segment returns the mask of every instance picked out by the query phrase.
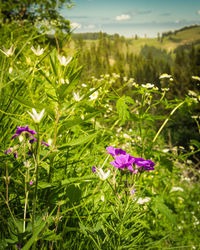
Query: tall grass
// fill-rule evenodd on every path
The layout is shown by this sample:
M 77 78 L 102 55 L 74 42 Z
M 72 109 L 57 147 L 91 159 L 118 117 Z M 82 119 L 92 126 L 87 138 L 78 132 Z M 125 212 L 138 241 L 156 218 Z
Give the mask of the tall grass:
M 155 88 L 152 84 L 140 85 L 132 79 L 122 79 L 118 74 L 104 75 L 99 79 L 91 78 L 90 82 L 82 84 L 79 79 L 83 68 L 78 66 L 78 54 L 66 54 L 46 43 L 40 35 L 22 27 L 18 30 L 9 27 L 3 29 L 0 59 L 1 70 L 0 75 L 0 102 L 1 138 L 0 169 L 1 176 L 0 193 L 1 197 L 0 206 L 1 210 L 0 219 L 0 248 L 27 249 L 147 249 L 178 247 L 198 247 L 199 237 L 193 231 L 198 229 L 199 197 L 198 189 L 199 184 L 187 176 L 188 168 L 192 168 L 192 162 L 187 162 L 187 157 L 199 151 L 199 145 L 196 141 L 192 152 L 185 152 L 165 143 L 162 133 L 167 123 L 183 106 L 189 109 L 192 105 L 196 105 L 196 98 L 188 96 L 183 100 L 168 100 L 167 88 Z M 193 177 L 198 176 L 198 171 L 193 168 Z M 38 40 L 41 45 L 37 52 L 33 51 L 38 47 Z M 10 47 L 13 53 L 8 53 Z

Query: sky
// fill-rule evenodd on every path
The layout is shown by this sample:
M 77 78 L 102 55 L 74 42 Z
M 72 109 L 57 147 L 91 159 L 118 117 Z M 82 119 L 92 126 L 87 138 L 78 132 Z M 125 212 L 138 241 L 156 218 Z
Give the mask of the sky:
M 196 24 L 200 24 L 200 0 L 72 0 L 74 5 L 71 9 L 62 9 L 61 14 L 70 21 L 75 33 L 90 32 L 97 32 L 101 31 L 110 34 L 117 33 L 126 37 L 133 37 L 137 34 L 140 37 L 156 37 L 158 33 L 162 34 L 164 32 L 176 30 L 185 26 L 188 26 Z

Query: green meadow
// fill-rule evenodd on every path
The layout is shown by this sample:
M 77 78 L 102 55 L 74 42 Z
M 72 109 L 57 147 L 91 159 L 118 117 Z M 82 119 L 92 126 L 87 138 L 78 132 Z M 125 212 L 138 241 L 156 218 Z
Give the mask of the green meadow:
M 199 116 L 200 86 L 200 26 L 186 27 L 178 31 L 165 33 L 156 38 L 125 38 L 118 35 L 108 35 L 104 33 L 74 34 L 67 30 L 69 23 L 65 22 L 65 26 L 56 26 L 55 35 L 48 35 L 46 28 L 34 21 L 34 16 L 30 19 L 17 16 L 11 12 L 14 18 L 2 20 L 0 26 L 0 192 L 0 249 L 103 249 L 181 249 L 199 249 L 200 245 L 200 196 L 199 192 L 200 164 L 200 120 Z

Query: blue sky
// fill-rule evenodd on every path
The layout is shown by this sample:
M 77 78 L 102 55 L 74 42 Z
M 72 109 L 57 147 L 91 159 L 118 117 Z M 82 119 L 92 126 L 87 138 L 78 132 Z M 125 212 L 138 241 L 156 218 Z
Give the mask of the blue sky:
M 74 6 L 70 9 L 63 9 L 62 12 L 63 16 L 70 20 L 75 30 L 74 32 L 93 32 L 102 31 L 111 34 L 117 33 L 126 37 L 131 37 L 136 34 L 143 38 L 146 34 L 147 37 L 156 37 L 158 32 L 162 33 L 166 31 L 178 29 L 184 26 L 187 26 L 195 24 L 200 24 L 200 0 L 126 0 L 73 0 Z

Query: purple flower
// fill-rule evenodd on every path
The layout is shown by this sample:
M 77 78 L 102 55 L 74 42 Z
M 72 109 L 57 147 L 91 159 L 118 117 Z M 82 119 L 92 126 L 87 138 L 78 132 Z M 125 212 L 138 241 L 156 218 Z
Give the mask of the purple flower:
M 106 150 L 109 151 L 104 153 L 108 153 L 114 157 L 121 154 L 124 155 L 127 153 L 125 151 L 121 149 L 117 149 L 112 146 L 107 147 Z
M 136 167 L 139 167 L 139 170 L 142 171 L 149 171 L 154 170 L 155 163 L 150 160 L 145 160 L 142 158 L 135 158 L 135 161 Z
M 6 154 L 14 153 L 13 154 L 13 155 L 17 160 L 17 152 L 13 152 L 13 148 L 9 148 L 9 149 L 3 152 Z
M 16 131 L 15 135 L 12 136 L 11 140 L 20 135 L 22 134 L 20 133 L 27 132 L 29 136 L 31 134 L 32 135 L 37 134 L 35 133 L 37 132 L 28 128 L 28 125 L 24 127 L 17 127 L 17 131 Z
M 32 143 L 38 140 L 35 138 L 36 137 L 31 136 L 29 136 L 33 139 L 29 140 L 29 143 L 34 144 Z M 49 144 L 48 144 L 43 141 L 41 141 L 41 145 L 42 144 L 48 147 L 49 147 Z
M 29 184 L 32 185 L 33 183 L 33 181 L 30 181 Z
M 96 171 L 96 169 L 94 165 L 92 168 L 92 172 L 95 173 Z
M 11 153 L 12 151 L 11 152 L 12 148 L 7 149 L 9 150 L 4 151 L 5 154 Z
M 135 162 L 135 158 L 128 154 L 119 154 L 121 155 L 117 155 L 115 158 L 115 161 L 110 162 L 110 164 L 117 168 L 126 169 L 124 168 L 128 167 L 126 168 L 132 172 L 134 171 L 132 164 Z
M 136 191 L 136 189 L 132 189 L 130 192 L 131 195 L 134 195 Z
M 29 144 L 30 142 L 31 144 L 35 141 L 37 141 L 37 139 L 35 137 L 31 136 L 29 136 L 33 139 L 29 140 Z
M 51 146 L 43 141 L 41 141 L 41 145 L 42 144 L 48 147 Z

